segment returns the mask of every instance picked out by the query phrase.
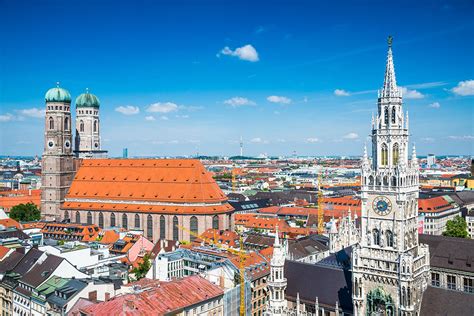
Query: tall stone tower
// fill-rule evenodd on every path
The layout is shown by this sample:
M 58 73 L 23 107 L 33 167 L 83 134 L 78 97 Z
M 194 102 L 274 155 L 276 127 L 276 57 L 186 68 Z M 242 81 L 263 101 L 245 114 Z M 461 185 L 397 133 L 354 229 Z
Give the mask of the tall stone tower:
M 281 244 L 279 240 L 278 227 L 276 229 L 276 234 L 273 248 L 273 255 L 270 262 L 271 269 L 270 276 L 268 283 L 268 287 L 270 294 L 266 315 L 278 316 L 279 315 L 287 315 L 287 302 L 285 296 L 285 292 L 287 285 L 287 281 L 284 275 L 285 254 L 285 250 Z
M 71 97 L 68 91 L 60 87 L 58 82 L 57 87 L 48 90 L 45 96 L 46 105 L 45 126 L 44 149 L 42 160 L 42 180 L 41 209 L 42 217 L 49 220 L 55 219 L 58 220 L 62 217 L 60 213 L 60 207 L 64 200 L 73 178 L 74 174 L 73 166 L 71 122 L 71 113 L 70 109 L 71 101 Z
M 420 245 L 418 241 L 418 222 L 419 168 L 414 145 L 411 160 L 408 160 L 409 135 L 408 114 L 404 115 L 402 107 L 402 94 L 396 83 L 392 52 L 392 37 L 388 39 L 388 54 L 383 88 L 378 93 L 378 113 L 376 118 L 372 118 L 372 160 L 370 160 L 365 149 L 362 163 L 361 186 L 362 211 L 361 226 L 361 241 L 354 248 L 352 258 L 353 303 L 355 315 L 418 315 L 422 296 L 427 285 L 429 270 L 429 251 L 427 245 Z
M 76 98 L 76 124 L 75 147 L 75 155 L 80 158 L 102 158 L 106 156 L 107 151 L 101 150 L 100 128 L 99 113 L 100 103 L 98 98 L 87 90 L 87 91 Z

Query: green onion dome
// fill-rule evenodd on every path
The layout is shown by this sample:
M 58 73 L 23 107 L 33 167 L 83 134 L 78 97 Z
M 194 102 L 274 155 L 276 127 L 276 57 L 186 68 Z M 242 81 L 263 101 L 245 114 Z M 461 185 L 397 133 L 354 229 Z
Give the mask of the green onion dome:
M 88 89 L 86 92 L 80 95 L 76 98 L 76 108 L 81 107 L 92 107 L 99 108 L 100 106 L 100 102 L 98 98 L 93 94 L 89 93 Z
M 58 86 L 54 88 L 49 89 L 45 95 L 45 101 L 48 102 L 57 102 L 70 103 L 71 101 L 71 96 L 69 92 L 65 89 L 60 87 L 58 82 Z

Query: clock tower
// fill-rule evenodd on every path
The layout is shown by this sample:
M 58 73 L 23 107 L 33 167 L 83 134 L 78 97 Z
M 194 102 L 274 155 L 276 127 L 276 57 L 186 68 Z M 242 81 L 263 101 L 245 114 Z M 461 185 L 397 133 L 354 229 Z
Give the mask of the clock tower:
M 369 158 L 365 147 L 362 161 L 361 184 L 362 213 L 361 224 L 361 241 L 353 249 L 352 260 L 353 302 L 355 315 L 418 315 L 422 296 L 427 285 L 429 270 L 429 251 L 427 245 L 420 245 L 418 241 L 418 216 L 419 168 L 414 145 L 411 160 L 408 159 L 409 135 L 408 113 L 404 114 L 401 89 L 397 87 L 392 52 L 392 37 L 388 37 L 388 53 L 383 87 L 378 94 L 378 109 L 376 117 L 372 119 L 372 157 Z

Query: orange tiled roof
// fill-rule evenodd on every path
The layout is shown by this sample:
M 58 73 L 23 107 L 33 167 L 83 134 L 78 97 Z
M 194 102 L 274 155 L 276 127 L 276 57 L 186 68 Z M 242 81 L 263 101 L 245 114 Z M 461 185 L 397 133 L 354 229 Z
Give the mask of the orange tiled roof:
M 112 244 L 116 242 L 120 237 L 119 233 L 118 233 L 113 230 L 104 230 L 98 234 L 101 236 L 99 243 L 104 244 Z
M 28 190 L 19 190 L 15 191 L 11 191 L 1 192 L 0 197 L 0 208 L 6 209 L 7 213 L 14 205 L 32 203 L 39 207 L 41 200 L 41 190 L 31 190 L 31 192 Z
M 79 224 L 59 223 L 46 223 L 41 231 L 47 238 L 60 239 L 71 239 L 80 240 L 84 242 L 96 241 L 99 234 L 100 230 L 97 225 L 83 225 Z
M 0 261 L 4 259 L 4 258 L 8 253 L 10 250 L 11 249 L 4 246 L 0 245 Z
M 430 213 L 439 212 L 452 208 L 452 205 L 442 196 L 438 196 L 436 197 L 425 199 L 419 199 L 418 202 L 419 211 L 421 212 Z
M 17 228 L 18 229 L 22 229 L 22 227 L 20 223 L 13 219 L 9 218 L 4 218 L 6 219 L 0 219 L 0 225 L 6 227 L 6 228 L 13 227 Z
M 123 211 L 169 213 L 209 214 L 232 212 L 232 207 L 227 203 L 227 198 L 199 160 L 189 159 L 94 159 L 83 161 L 74 179 L 67 195 L 63 208 L 68 209 L 114 210 Z M 185 203 L 189 205 L 179 205 Z
M 235 232 L 227 230 L 208 229 L 200 235 L 200 236 L 204 238 L 214 240 L 215 238 L 217 242 L 227 245 L 231 247 L 237 247 L 237 243 L 239 240 L 239 235 Z

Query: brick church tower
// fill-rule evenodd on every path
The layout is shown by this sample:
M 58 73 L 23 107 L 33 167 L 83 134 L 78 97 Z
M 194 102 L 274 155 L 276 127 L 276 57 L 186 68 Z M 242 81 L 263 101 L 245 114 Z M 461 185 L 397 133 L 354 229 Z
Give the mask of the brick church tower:
M 45 96 L 46 107 L 45 124 L 44 150 L 42 158 L 42 179 L 41 210 L 42 218 L 50 220 L 61 218 L 60 211 L 60 207 L 64 200 L 73 178 L 74 174 L 74 164 L 72 152 L 71 103 L 71 97 L 68 91 L 60 87 L 58 82 L 57 87 L 48 90 Z

